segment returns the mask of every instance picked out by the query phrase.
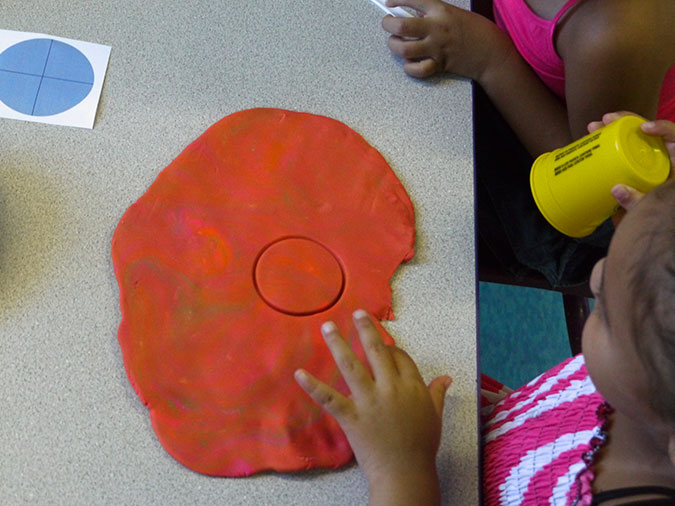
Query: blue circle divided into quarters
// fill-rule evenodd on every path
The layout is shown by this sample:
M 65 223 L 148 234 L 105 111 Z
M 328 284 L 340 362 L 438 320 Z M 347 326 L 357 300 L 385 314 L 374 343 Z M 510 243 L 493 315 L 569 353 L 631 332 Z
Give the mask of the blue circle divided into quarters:
M 79 104 L 91 91 L 94 81 L 94 72 L 90 62 L 79 50 L 68 44 L 50 39 L 30 39 L 16 44 L 8 48 L 0 54 L 0 99 L 4 104 L 18 112 L 33 116 L 48 116 L 63 112 Z

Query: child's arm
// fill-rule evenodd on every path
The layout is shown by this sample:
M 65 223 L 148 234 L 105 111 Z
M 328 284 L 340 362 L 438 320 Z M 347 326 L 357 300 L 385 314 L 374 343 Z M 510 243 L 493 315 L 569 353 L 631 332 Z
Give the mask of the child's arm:
M 565 63 L 566 88 L 565 92 L 570 128 L 575 138 L 585 135 L 587 124 L 607 111 L 629 110 L 649 119 L 655 119 L 662 84 L 667 70 L 675 64 L 675 32 L 672 21 L 675 17 L 675 3 L 668 0 L 614 0 L 610 2 L 597 1 L 581 2 L 566 24 L 560 27 L 557 43 L 558 52 Z
M 404 71 L 415 77 L 425 77 L 437 72 L 448 72 L 471 78 L 480 84 L 512 127 L 524 145 L 533 156 L 552 150 L 571 142 L 572 138 L 564 105 L 539 79 L 531 68 L 522 58 L 509 37 L 492 22 L 483 16 L 451 5 L 439 0 L 387 0 L 387 6 L 406 6 L 417 10 L 421 17 L 411 18 L 397 18 L 387 15 L 382 22 L 383 29 L 392 34 L 388 42 L 391 51 L 405 59 Z
M 440 440 L 444 395 L 452 380 L 446 376 L 437 378 L 426 386 L 413 360 L 403 351 L 394 346 L 385 346 L 366 312 L 358 311 L 354 315 L 354 322 L 372 370 L 372 375 L 354 354 L 333 323 L 328 322 L 322 326 L 322 334 L 351 392 L 351 397 L 346 397 L 303 370 L 296 371 L 295 378 L 312 399 L 334 416 L 345 433 L 369 485 L 370 505 L 435 505 L 440 503 L 440 493 L 435 461 Z
M 549 91 L 519 54 L 510 39 L 496 25 L 480 15 L 454 7 L 440 0 L 388 0 L 388 5 L 413 7 L 421 13 L 421 18 L 383 18 L 383 28 L 390 33 L 389 48 L 396 54 L 406 59 L 404 70 L 414 76 L 423 77 L 437 71 L 453 72 L 474 79 L 482 86 L 528 150 L 533 156 L 560 147 L 585 134 L 586 123 L 608 110 L 632 109 L 649 118 L 655 117 L 660 87 L 667 68 L 675 62 L 675 33 L 667 27 L 674 14 L 672 3 L 659 0 L 600 2 L 582 2 L 559 30 L 558 51 L 565 62 L 567 107 Z

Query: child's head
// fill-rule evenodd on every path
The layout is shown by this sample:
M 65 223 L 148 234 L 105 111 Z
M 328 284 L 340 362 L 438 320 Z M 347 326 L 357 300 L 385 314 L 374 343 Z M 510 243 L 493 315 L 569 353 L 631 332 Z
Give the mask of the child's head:
M 675 435 L 675 180 L 671 180 L 647 195 L 623 220 L 615 233 L 606 258 L 598 262 L 592 272 L 590 284 L 596 298 L 596 305 L 584 329 L 583 338 L 583 349 L 589 373 L 598 390 L 615 409 L 632 418 L 648 421 L 655 429 L 660 428 Z

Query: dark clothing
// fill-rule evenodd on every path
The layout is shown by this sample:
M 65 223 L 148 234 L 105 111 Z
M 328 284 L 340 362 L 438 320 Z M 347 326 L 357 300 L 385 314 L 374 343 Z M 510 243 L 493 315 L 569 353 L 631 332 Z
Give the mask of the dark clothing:
M 488 248 L 504 267 L 516 275 L 525 276 L 532 271 L 542 273 L 553 287 L 573 286 L 587 282 L 594 264 L 605 255 L 614 229 L 609 219 L 591 235 L 585 238 L 577 239 L 568 237 L 554 229 L 543 217 L 536 206 L 530 190 L 529 174 L 533 159 L 480 87 L 474 83 L 474 143 L 476 180 L 477 226 L 479 237 L 479 248 Z

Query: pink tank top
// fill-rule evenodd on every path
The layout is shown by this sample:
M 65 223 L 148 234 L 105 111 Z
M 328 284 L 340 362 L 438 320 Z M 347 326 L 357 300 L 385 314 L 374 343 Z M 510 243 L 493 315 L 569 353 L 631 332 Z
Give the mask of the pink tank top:
M 580 0 L 568 0 L 552 20 L 547 20 L 537 16 L 523 0 L 493 0 L 493 7 L 496 24 L 509 35 L 521 55 L 530 65 L 543 82 L 561 99 L 565 100 L 565 84 L 564 63 L 555 50 L 554 41 L 554 32 L 558 22 L 564 14 Z M 658 107 L 657 118 L 675 121 L 675 64 L 669 70 L 662 85 Z

